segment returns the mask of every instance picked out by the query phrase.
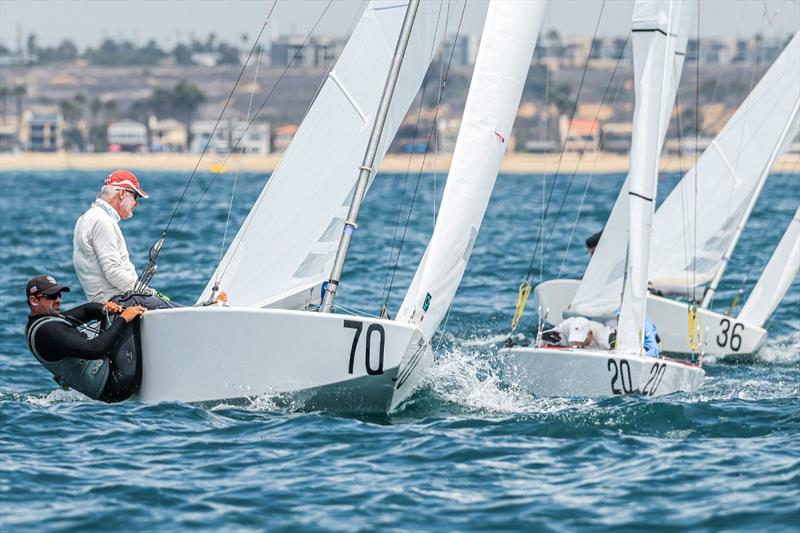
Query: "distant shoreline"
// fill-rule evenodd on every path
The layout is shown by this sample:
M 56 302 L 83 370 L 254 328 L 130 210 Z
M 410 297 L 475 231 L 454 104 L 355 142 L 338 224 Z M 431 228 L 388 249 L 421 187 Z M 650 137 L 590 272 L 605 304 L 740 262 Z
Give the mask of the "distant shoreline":
M 58 171 L 69 170 L 91 170 L 106 171 L 119 168 L 147 171 L 193 171 L 200 155 L 187 153 L 173 154 L 90 153 L 27 153 L 0 154 L 0 172 L 36 170 Z M 581 158 L 579 154 L 565 154 L 560 159 L 559 154 L 538 154 L 513 153 L 505 155 L 500 172 L 508 174 L 553 173 L 558 169 L 560 173 L 627 173 L 629 162 L 628 156 L 605 153 L 587 153 Z M 450 165 L 451 155 L 422 155 L 388 154 L 380 167 L 380 171 L 393 173 L 411 171 L 418 172 L 424 159 L 424 172 L 446 172 Z M 272 172 L 278 163 L 282 154 L 273 154 L 268 156 L 246 155 L 233 157 L 228 161 L 226 171 Z M 694 157 L 685 156 L 681 159 L 673 155 L 664 155 L 661 160 L 660 171 L 665 172 L 687 171 L 694 163 Z M 772 168 L 772 172 L 791 172 L 800 169 L 800 155 L 783 155 Z M 206 155 L 202 161 L 198 170 L 206 172 L 210 171 L 212 166 L 222 163 L 223 157 L 215 155 Z

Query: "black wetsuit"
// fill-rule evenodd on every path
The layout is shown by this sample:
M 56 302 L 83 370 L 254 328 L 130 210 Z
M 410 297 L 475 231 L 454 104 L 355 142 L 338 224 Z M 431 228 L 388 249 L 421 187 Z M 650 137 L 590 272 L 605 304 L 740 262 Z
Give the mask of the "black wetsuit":
M 48 361 L 55 362 L 68 357 L 91 360 L 108 359 L 110 366 L 107 380 L 100 396 L 96 399 L 107 402 L 121 401 L 128 398 L 137 391 L 141 381 L 141 364 L 137 349 L 133 345 L 133 323 L 128 324 L 121 317 L 117 317 L 107 328 L 91 339 L 82 333 L 78 327 L 94 320 L 104 321 L 105 317 L 102 303 L 89 302 L 64 312 L 59 317 L 66 319 L 70 324 L 60 321 L 49 321 L 42 324 L 35 332 L 34 342 L 39 356 Z M 29 316 L 26 328 L 26 335 L 34 323 L 41 319 L 40 316 Z M 120 349 L 120 344 L 127 342 L 131 344 L 130 349 Z

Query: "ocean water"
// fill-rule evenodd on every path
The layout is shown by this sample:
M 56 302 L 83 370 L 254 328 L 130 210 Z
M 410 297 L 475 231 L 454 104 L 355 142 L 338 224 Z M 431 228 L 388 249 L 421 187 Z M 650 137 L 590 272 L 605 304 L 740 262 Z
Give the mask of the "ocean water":
M 657 398 L 543 399 L 533 397 L 500 379 L 493 354 L 507 335 L 518 286 L 527 272 L 542 213 L 542 175 L 500 175 L 468 270 L 441 335 L 434 340 L 437 361 L 414 397 L 399 413 L 384 417 L 349 417 L 302 411 L 261 396 L 244 405 L 205 407 L 177 403 L 105 405 L 59 389 L 24 346 L 24 284 L 33 274 L 50 273 L 75 288 L 64 300 L 65 309 L 82 301 L 70 258 L 73 222 L 92 200 L 104 176 L 101 172 L 3 172 L 0 176 L 0 395 L 0 527 L 1 531 L 220 530 L 479 530 L 668 529 L 796 531 L 800 525 L 800 284 L 797 280 L 770 322 L 767 346 L 750 359 L 707 366 L 707 378 L 698 392 Z M 184 218 L 212 177 L 199 174 L 166 246 L 154 284 L 178 301 L 194 301 L 212 272 L 220 253 L 234 171 L 219 178 L 191 218 Z M 337 302 L 375 315 L 386 297 L 386 272 L 396 262 L 392 248 L 404 192 L 414 190 L 416 176 L 381 175 L 366 199 Z M 582 241 L 603 225 L 624 177 L 620 175 L 579 175 L 567 193 L 568 176 L 560 179 L 544 230 L 545 250 L 534 262 L 544 278 L 581 276 L 587 260 Z M 728 270 L 715 306 L 725 310 L 738 289 L 750 290 L 800 201 L 800 177 L 797 173 L 771 176 Z M 142 267 L 150 244 L 156 240 L 185 184 L 185 174 L 141 172 L 142 184 L 152 195 L 123 226 L 134 261 Z M 390 310 L 396 311 L 432 229 L 444 175 L 422 175 L 393 288 L 388 295 Z M 241 174 L 234 199 L 231 228 L 238 227 L 267 178 L 253 174 Z M 661 197 L 676 183 L 676 174 L 660 180 Z M 537 320 L 530 309 L 521 328 L 530 333 Z M 326 198 L 323 190 L 302 209 Z

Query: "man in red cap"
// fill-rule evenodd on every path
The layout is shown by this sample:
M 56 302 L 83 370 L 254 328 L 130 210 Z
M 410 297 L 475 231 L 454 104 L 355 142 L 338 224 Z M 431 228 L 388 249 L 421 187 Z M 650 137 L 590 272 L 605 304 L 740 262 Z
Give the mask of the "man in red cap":
M 133 290 L 138 280 L 138 275 L 130 258 L 125 240 L 119 225 L 120 220 L 132 218 L 134 209 L 139 206 L 140 199 L 149 197 L 140 186 L 137 176 L 127 170 L 117 170 L 108 175 L 96 199 L 90 207 L 76 222 L 73 239 L 73 258 L 76 274 L 89 300 L 95 302 L 104 302 Z M 139 300 L 135 301 L 149 308 L 173 307 L 157 297 L 154 289 L 145 286 L 141 291 L 145 301 Z

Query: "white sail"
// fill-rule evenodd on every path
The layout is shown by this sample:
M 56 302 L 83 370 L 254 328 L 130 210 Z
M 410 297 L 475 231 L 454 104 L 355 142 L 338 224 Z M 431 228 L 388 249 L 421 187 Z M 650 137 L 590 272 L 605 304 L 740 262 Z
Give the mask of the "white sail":
M 460 130 L 433 235 L 398 315 L 398 320 L 416 323 L 429 340 L 447 312 L 463 275 L 483 218 L 506 149 L 545 9 L 546 1 L 519 2 L 512 0 L 494 0 L 489 6 Z
M 621 302 L 622 282 L 625 268 L 629 218 L 628 208 L 630 176 L 628 176 L 612 209 L 601 239 L 589 264 L 570 308 L 571 312 L 591 316 L 608 315 L 618 308 Z M 657 88 L 664 87 L 661 107 L 653 112 L 653 116 L 641 117 L 647 128 L 657 127 L 658 143 L 655 153 L 661 153 L 683 68 L 686 47 L 692 19 L 696 9 L 696 2 L 691 0 L 673 3 L 673 24 L 675 33 L 667 41 L 671 61 L 668 68 L 663 72 L 663 80 Z M 638 37 L 644 36 L 644 32 L 635 31 L 641 23 L 637 21 L 639 10 L 649 5 L 655 10 L 655 3 L 663 6 L 664 2 L 637 2 L 634 15 L 634 45 Z M 633 141 L 644 134 L 640 129 L 634 129 Z M 642 69 L 652 74 L 655 67 L 640 65 Z M 636 104 L 638 111 L 639 103 L 638 96 Z
M 800 270 L 800 208 L 798 208 L 790 224 L 738 316 L 737 321 L 762 326 L 775 310 L 788 290 L 791 284 Z
M 663 110 L 673 105 L 670 95 L 668 74 L 671 70 L 681 6 L 677 1 L 639 1 L 634 4 L 634 12 L 632 30 L 636 103 L 633 124 L 634 132 L 631 148 L 628 199 L 628 258 L 618 325 L 616 350 L 641 353 L 643 349 L 651 230 L 657 189 L 659 157 L 663 141 L 659 136 L 665 119 Z
M 263 306 L 320 285 L 329 275 L 364 153 L 407 7 L 407 2 L 402 0 L 373 0 L 367 7 L 337 62 L 279 164 L 246 219 L 200 298 L 206 301 L 217 279 L 222 279 L 221 289 L 228 293 L 230 306 Z M 444 31 L 442 23 L 437 31 L 438 2 L 422 2 L 419 8 L 406 54 L 384 129 L 375 163 L 379 165 L 419 88 L 429 64 L 435 41 L 441 38 Z
M 660 206 L 655 221 L 654 240 L 659 246 L 653 250 L 650 274 L 652 283 L 658 288 L 671 293 L 691 294 L 691 287 L 704 285 L 714 278 L 731 252 L 774 162 L 800 130 L 800 33 L 796 33 L 784 50 L 697 162 Z M 686 206 L 694 206 L 696 201 L 699 209 L 695 212 Z

